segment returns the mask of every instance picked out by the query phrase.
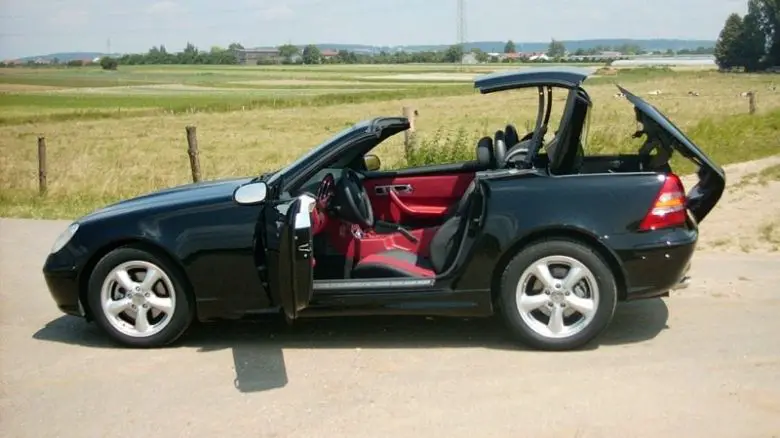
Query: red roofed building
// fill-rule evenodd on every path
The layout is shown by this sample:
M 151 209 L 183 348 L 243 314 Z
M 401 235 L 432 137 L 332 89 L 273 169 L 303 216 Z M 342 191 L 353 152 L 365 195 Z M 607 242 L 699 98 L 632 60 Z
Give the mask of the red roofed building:
M 329 49 L 325 49 L 321 51 L 321 55 L 323 59 L 329 59 L 338 56 L 338 52 L 334 50 Z

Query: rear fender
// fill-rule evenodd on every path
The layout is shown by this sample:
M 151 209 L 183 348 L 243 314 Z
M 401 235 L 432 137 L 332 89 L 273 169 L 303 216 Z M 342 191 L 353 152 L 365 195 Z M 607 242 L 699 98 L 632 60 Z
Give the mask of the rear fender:
M 599 238 L 585 229 L 557 227 L 552 226 L 534 231 L 516 240 L 501 255 L 492 275 L 491 292 L 494 303 L 500 292 L 500 284 L 502 273 L 513 257 L 531 245 L 545 240 L 558 239 L 571 240 L 592 248 L 607 264 L 614 275 L 618 290 L 618 298 L 623 301 L 626 296 L 626 273 L 619 261 L 617 254 L 612 250 Z

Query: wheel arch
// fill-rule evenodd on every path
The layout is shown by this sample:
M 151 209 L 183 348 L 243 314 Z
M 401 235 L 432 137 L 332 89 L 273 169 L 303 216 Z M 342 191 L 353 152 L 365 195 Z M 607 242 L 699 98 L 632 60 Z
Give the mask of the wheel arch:
M 544 240 L 557 239 L 563 239 L 572 240 L 578 243 L 584 244 L 596 251 L 605 261 L 613 274 L 617 285 L 618 300 L 623 301 L 626 297 L 626 276 L 619 262 L 617 255 L 595 236 L 583 230 L 572 228 L 548 228 L 535 231 L 513 242 L 500 257 L 491 276 L 491 301 L 495 304 L 500 294 L 502 273 L 515 255 L 527 247 Z
M 79 300 L 83 306 L 86 318 L 90 320 L 94 318 L 87 297 L 90 278 L 98 262 L 110 252 L 123 247 L 132 247 L 147 251 L 163 259 L 178 271 L 185 283 L 185 291 L 189 296 L 193 312 L 197 315 L 197 306 L 192 285 L 183 266 L 176 259 L 173 255 L 162 246 L 154 242 L 139 238 L 126 238 L 113 241 L 99 248 L 91 254 L 87 261 L 82 268 L 78 278 L 79 292 Z

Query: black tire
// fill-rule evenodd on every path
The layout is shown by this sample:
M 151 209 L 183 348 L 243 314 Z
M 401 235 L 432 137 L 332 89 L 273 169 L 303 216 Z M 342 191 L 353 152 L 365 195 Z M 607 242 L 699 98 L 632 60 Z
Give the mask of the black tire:
M 124 346 L 140 348 L 152 348 L 165 346 L 177 340 L 187 329 L 192 324 L 194 313 L 194 306 L 186 280 L 178 268 L 165 258 L 147 250 L 134 246 L 125 246 L 116 249 L 105 255 L 96 265 L 90 277 L 88 285 L 87 300 L 96 323 L 115 341 Z M 131 336 L 122 332 L 111 323 L 103 308 L 101 301 L 101 292 L 104 281 L 113 269 L 124 263 L 141 261 L 153 264 L 161 270 L 173 286 L 174 294 L 174 302 L 172 314 L 164 327 L 157 332 L 145 337 Z
M 558 238 L 538 241 L 523 249 L 508 263 L 502 275 L 500 286 L 500 304 L 502 316 L 516 340 L 530 347 L 541 350 L 556 351 L 577 349 L 594 340 L 611 323 L 617 301 L 617 285 L 612 271 L 600 255 L 587 245 L 573 240 Z M 552 256 L 560 256 L 572 258 L 585 266 L 593 276 L 598 287 L 598 303 L 595 307 L 595 312 L 590 321 L 584 328 L 568 337 L 559 338 L 544 336 L 536 331 L 522 318 L 517 303 L 517 287 L 525 270 L 541 259 Z

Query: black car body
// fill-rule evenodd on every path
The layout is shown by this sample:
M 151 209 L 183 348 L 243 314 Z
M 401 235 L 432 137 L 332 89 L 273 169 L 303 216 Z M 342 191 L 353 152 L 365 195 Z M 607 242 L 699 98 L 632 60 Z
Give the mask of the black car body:
M 195 317 L 202 321 L 240 318 L 248 314 L 283 311 L 288 318 L 364 314 L 490 316 L 501 307 L 510 327 L 522 342 L 544 349 L 571 349 L 590 341 L 610 322 L 615 302 L 661 296 L 685 285 L 701 222 L 719 200 L 725 185 L 725 173 L 657 109 L 621 87 L 643 128 L 635 136 L 647 138 L 640 150 L 632 154 L 588 156 L 581 149 L 591 102 L 582 85 L 588 74 L 584 70 L 532 69 L 489 75 L 474 82 L 482 94 L 531 86 L 539 90 L 539 113 L 534 130 L 521 138 L 512 125 L 480 140 L 475 161 L 397 170 L 378 170 L 378 158 L 368 153 L 384 140 L 409 128 L 407 118 L 381 117 L 356 124 L 318 146 L 286 168 L 256 177 L 188 184 L 120 202 L 78 219 L 58 240 L 43 269 L 50 292 L 61 311 L 98 321 L 114 338 L 130 346 L 156 346 L 174 341 Z M 128 289 L 148 286 L 146 298 L 176 296 L 176 301 L 158 302 L 161 316 L 175 321 L 148 336 L 142 335 L 132 317 L 115 317 L 110 308 L 155 310 L 155 304 Z M 675 151 L 698 166 L 699 183 L 686 194 L 668 162 Z M 563 88 L 569 95 L 554 139 L 544 144 L 554 88 Z M 148 273 L 131 281 L 114 267 L 134 260 L 144 262 Z M 142 284 L 151 271 L 162 276 L 166 286 Z M 588 323 L 573 321 L 568 336 L 559 335 L 567 320 L 579 316 Z M 146 315 L 140 329 L 162 325 Z M 566 275 L 577 273 L 579 284 L 567 284 Z

